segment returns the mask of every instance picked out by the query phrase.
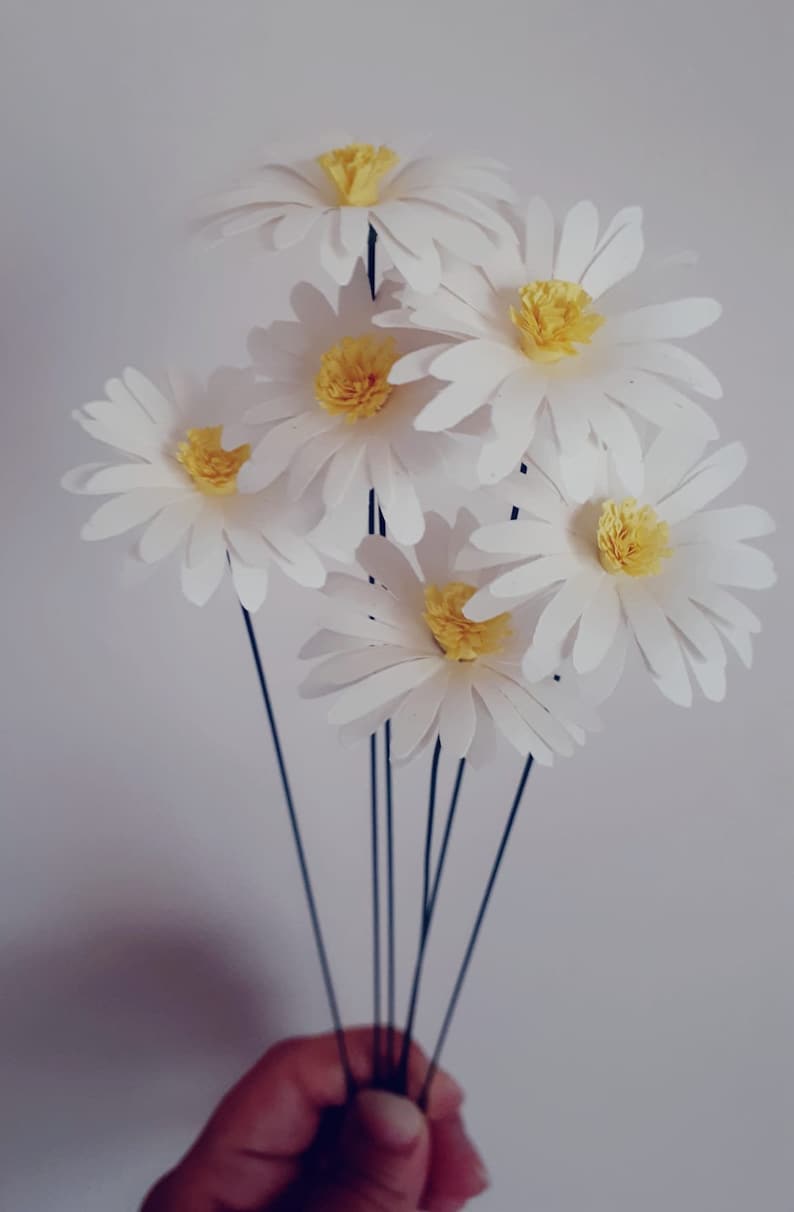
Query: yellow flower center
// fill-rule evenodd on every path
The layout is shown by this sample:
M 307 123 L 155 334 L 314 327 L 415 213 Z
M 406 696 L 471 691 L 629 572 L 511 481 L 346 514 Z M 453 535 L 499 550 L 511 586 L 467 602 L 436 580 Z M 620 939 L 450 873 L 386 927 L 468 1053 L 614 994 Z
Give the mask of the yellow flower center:
M 317 157 L 317 162 L 337 189 L 339 205 L 366 207 L 374 205 L 379 201 L 379 182 L 398 163 L 398 157 L 390 148 L 383 146 L 376 148 L 372 145 L 354 143 L 342 148 L 336 148 Z
M 426 609 L 422 615 L 436 642 L 443 651 L 447 659 L 457 661 L 472 661 L 485 654 L 493 654 L 502 651 L 505 642 L 512 633 L 510 626 L 510 613 L 506 612 L 486 620 L 477 622 L 467 619 L 463 614 L 463 607 L 476 592 L 475 587 L 461 582 L 451 582 L 440 588 L 434 585 L 427 586 L 424 595 Z
M 333 415 L 343 414 L 348 424 L 373 416 L 382 409 L 394 389 L 388 381 L 388 375 L 398 356 L 393 337 L 377 338 L 369 334 L 358 337 L 345 337 L 322 355 L 320 369 L 314 382 L 316 398 L 321 407 Z
M 601 565 L 610 574 L 624 573 L 634 578 L 656 575 L 662 571 L 662 560 L 672 555 L 672 549 L 668 547 L 669 531 L 667 523 L 659 520 L 654 510 L 649 506 L 638 507 L 635 499 L 627 498 L 619 503 L 611 500 L 604 501 L 598 523 L 597 540 Z
M 222 425 L 204 428 L 192 428 L 187 431 L 187 440 L 178 444 L 176 458 L 184 467 L 199 491 L 207 495 L 216 496 L 234 495 L 237 490 L 237 475 L 241 467 L 251 457 L 251 445 L 246 443 L 228 452 L 221 447 Z
M 578 284 L 557 280 L 536 280 L 522 287 L 518 292 L 521 302 L 520 311 L 511 305 L 510 316 L 519 333 L 519 342 L 522 352 L 533 361 L 548 364 L 558 362 L 564 357 L 578 354 L 575 344 L 589 344 L 593 335 L 605 322 L 605 317 L 595 312 L 586 313 L 592 301 L 590 295 Z

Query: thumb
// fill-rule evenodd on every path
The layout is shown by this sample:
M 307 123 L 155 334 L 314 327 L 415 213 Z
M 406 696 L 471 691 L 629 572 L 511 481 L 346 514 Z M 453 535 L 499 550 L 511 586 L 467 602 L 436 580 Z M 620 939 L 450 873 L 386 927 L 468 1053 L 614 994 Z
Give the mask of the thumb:
M 428 1176 L 430 1145 L 426 1121 L 417 1106 L 405 1098 L 379 1090 L 369 1090 L 359 1093 L 345 1119 L 336 1153 L 329 1168 L 317 1181 L 304 1205 L 305 1212 L 416 1212 Z

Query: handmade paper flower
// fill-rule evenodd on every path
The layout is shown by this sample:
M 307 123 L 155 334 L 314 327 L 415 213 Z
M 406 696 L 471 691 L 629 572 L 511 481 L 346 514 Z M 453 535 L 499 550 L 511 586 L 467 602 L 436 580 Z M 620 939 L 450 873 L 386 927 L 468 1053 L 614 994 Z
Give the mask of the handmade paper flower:
M 300 585 L 319 587 L 325 579 L 324 566 L 305 536 L 311 520 L 308 510 L 290 503 L 281 484 L 253 496 L 238 493 L 237 477 L 251 456 L 251 434 L 240 423 L 240 415 L 251 404 L 250 379 L 240 372 L 220 371 L 211 378 L 206 389 L 190 379 L 172 376 L 162 391 L 135 369 L 126 369 L 122 378 L 106 383 L 107 399 L 76 409 L 73 416 L 92 437 L 124 453 L 128 461 L 108 464 L 96 463 L 77 468 L 63 479 L 64 487 L 73 492 L 114 496 L 96 510 L 82 529 L 82 537 L 91 541 L 122 534 L 145 524 L 136 552 L 147 563 L 155 563 L 177 550 L 181 550 L 181 584 L 187 599 L 199 605 L 207 602 L 222 579 L 228 559 L 236 591 L 243 605 L 255 611 L 266 595 L 269 565 L 276 564 Z
M 273 153 L 249 178 L 212 201 L 208 231 L 221 239 L 257 228 L 268 247 L 284 250 L 318 229 L 321 264 L 339 285 L 349 282 L 357 260 L 366 252 L 370 224 L 377 234 L 379 243 L 401 275 L 417 290 L 432 291 L 439 285 L 441 269 L 439 245 L 468 261 L 479 262 L 493 251 L 493 237 L 511 238 L 511 228 L 494 207 L 513 195 L 498 173 L 502 166 L 487 158 L 455 157 L 410 159 L 402 148 L 356 142 L 350 136 L 337 134 L 318 141 L 313 146 Z
M 438 734 L 444 747 L 458 757 L 469 756 L 477 765 L 493 754 L 496 728 L 523 754 L 531 752 L 538 761 L 549 764 L 554 753 L 571 754 L 574 740 L 584 741 L 583 727 L 597 727 L 598 721 L 570 685 L 563 687 L 549 677 L 530 685 L 521 675 L 520 656 L 528 641 L 519 615 L 502 612 L 473 624 L 462 612 L 481 579 L 475 574 L 462 577 L 456 567 L 457 554 L 465 546 L 475 519 L 462 511 L 453 529 L 436 514 L 429 514 L 426 534 L 414 550 L 419 572 L 389 539 L 366 537 L 359 551 L 359 562 L 375 583 L 343 574 L 331 574 L 325 591 L 337 608 L 331 612 L 330 629 L 319 632 L 302 650 L 302 657 L 329 657 L 316 666 L 303 685 L 302 693 L 311 696 L 340 692 L 328 715 L 331 722 L 341 726 L 344 739 L 363 739 L 391 717 L 392 755 L 397 759 L 406 759 Z
M 716 399 L 722 393 L 716 378 L 694 355 L 668 342 L 697 333 L 716 321 L 721 309 L 713 299 L 689 298 L 643 306 L 638 296 L 626 310 L 630 282 L 616 294 L 613 289 L 635 271 L 643 253 L 642 214 L 636 206 L 619 212 L 599 238 L 597 211 L 591 202 L 581 202 L 568 211 L 556 246 L 554 219 L 546 203 L 535 197 L 527 209 L 523 247 L 507 244 L 480 270 L 457 263 L 446 268 L 440 291 L 426 299 L 406 291 L 403 311 L 383 317 L 383 323 L 411 323 L 453 339 L 398 362 L 391 374 L 395 384 L 429 373 L 447 383 L 416 419 L 417 430 L 445 431 L 490 403 L 494 437 L 482 450 L 478 471 L 483 482 L 495 483 L 519 465 L 532 441 L 541 416 L 548 416 L 554 438 L 565 457 L 576 456 L 592 433 L 612 451 L 618 467 L 633 493 L 641 491 L 641 446 L 632 418 L 641 418 L 661 428 L 684 420 L 713 437 L 717 433 L 712 421 L 682 388 Z
M 657 436 L 645 456 L 645 491 L 637 500 L 605 456 L 597 453 L 595 481 L 590 497 L 583 503 L 569 498 L 562 485 L 557 454 L 551 447 L 534 451 L 525 475 L 517 474 L 498 489 L 530 515 L 530 519 L 483 527 L 473 534 L 471 562 L 498 560 L 513 564 L 466 604 L 465 613 L 475 620 L 541 596 L 542 608 L 522 667 L 530 678 L 558 668 L 564 655 L 570 652 L 574 669 L 584 675 L 612 659 L 622 662 L 626 639 L 634 637 L 661 692 L 674 702 L 688 706 L 692 699 L 691 673 L 707 698 L 719 701 L 725 694 L 726 640 L 749 667 L 751 659 L 750 635 L 760 629 L 760 621 L 729 589 L 762 589 L 775 583 L 774 567 L 768 556 L 745 541 L 771 532 L 775 526 L 765 510 L 749 506 L 704 509 L 738 478 L 747 460 L 741 444 L 733 443 L 702 459 L 706 440 L 685 430 L 665 430 Z
M 271 381 L 260 385 L 262 400 L 248 411 L 247 421 L 269 426 L 239 478 L 242 491 L 262 489 L 287 470 L 292 497 L 300 498 L 311 484 L 321 480 L 324 506 L 328 516 L 325 529 L 337 533 L 341 547 L 352 553 L 366 532 L 369 492 L 373 487 L 389 530 L 400 543 L 413 544 L 425 530 L 420 494 L 422 478 L 445 473 L 450 460 L 460 460 L 459 442 L 445 434 L 418 434 L 412 422 L 431 397 L 433 386 L 427 381 L 395 386 L 389 382 L 389 371 L 400 354 L 427 344 L 426 334 L 372 327 L 374 307 L 361 269 L 352 283 L 340 290 L 333 304 L 322 292 L 304 282 L 293 290 L 291 300 L 297 319 L 254 331 L 248 341 L 255 372 Z M 381 294 L 388 301 L 392 287 L 387 283 Z

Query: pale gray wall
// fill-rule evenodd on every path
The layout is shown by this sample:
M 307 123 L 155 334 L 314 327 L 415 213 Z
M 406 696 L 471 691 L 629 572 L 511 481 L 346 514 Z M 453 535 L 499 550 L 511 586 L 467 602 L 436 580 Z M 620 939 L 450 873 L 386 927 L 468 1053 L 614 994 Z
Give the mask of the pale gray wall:
M 123 546 L 85 546 L 76 537 L 88 503 L 59 492 L 62 471 L 95 455 L 68 415 L 126 362 L 153 369 L 170 356 L 203 366 L 242 355 L 243 328 L 278 314 L 301 260 L 247 261 L 242 245 L 202 257 L 186 252 L 179 227 L 187 204 L 249 160 L 265 137 L 346 124 L 366 133 L 434 131 L 437 146 L 495 154 L 514 165 L 521 190 L 544 190 L 559 205 L 590 195 L 608 213 L 631 201 L 646 205 L 648 242 L 660 251 L 700 249 L 690 289 L 722 298 L 726 315 L 699 345 L 727 385 L 718 411 L 726 438 L 746 441 L 751 467 L 734 499 L 762 503 L 777 516 L 781 586 L 758 604 L 766 623 L 752 675 L 733 664 L 727 704 L 678 710 L 655 695 L 634 669 L 605 712 L 607 728 L 577 759 L 536 775 L 447 1057 L 470 1091 L 470 1121 L 496 1178 L 488 1212 L 789 1212 L 792 1206 L 792 989 L 791 664 L 792 320 L 790 74 L 792 31 L 786 3 L 473 0 L 266 3 L 262 0 L 7 0 L 2 6 L 0 268 L 2 375 L 2 907 L 2 1206 L 17 1212 L 106 1212 L 133 1208 L 150 1178 L 183 1148 L 222 1089 L 277 1035 L 325 1026 L 319 981 L 241 624 L 229 590 L 201 612 L 181 600 L 173 568 L 132 589 L 118 585 Z M 291 655 L 312 622 L 313 601 L 279 586 L 262 625 L 347 1016 L 366 1018 L 365 758 L 340 755 L 317 707 L 298 704 Z M 470 784 L 421 1032 L 429 1039 L 497 829 L 496 801 L 507 802 L 516 762 Z M 402 904 L 414 890 L 423 780 L 417 771 L 399 779 Z M 400 940 L 407 961 L 416 921 L 404 911 Z

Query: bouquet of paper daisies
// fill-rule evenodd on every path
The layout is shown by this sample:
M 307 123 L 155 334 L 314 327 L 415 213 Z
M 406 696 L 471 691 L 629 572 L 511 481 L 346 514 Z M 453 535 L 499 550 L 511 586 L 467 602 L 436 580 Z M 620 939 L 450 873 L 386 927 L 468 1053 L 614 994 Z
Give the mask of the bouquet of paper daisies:
M 710 297 L 665 298 L 663 262 L 645 268 L 642 211 L 628 206 L 603 226 L 591 201 L 578 202 L 559 220 L 539 196 L 519 206 L 499 164 L 490 159 L 424 156 L 335 136 L 273 157 L 207 208 L 204 232 L 217 242 L 253 231 L 269 251 L 312 240 L 331 282 L 322 290 L 297 280 L 290 296 L 291 317 L 249 333 L 249 366 L 217 370 L 204 385 L 185 373 L 154 381 L 129 368 L 73 415 L 86 432 L 113 452 L 109 460 L 80 467 L 64 478 L 69 491 L 108 497 L 83 525 L 83 538 L 94 540 L 139 530 L 134 554 L 147 564 L 175 556 L 186 598 L 204 605 L 228 573 L 239 598 L 273 741 L 342 1061 L 347 1066 L 340 1013 L 278 727 L 251 615 L 260 611 L 269 641 L 279 624 L 267 615 L 267 586 L 274 567 L 323 600 L 324 625 L 299 654 L 315 663 L 300 687 L 304 695 L 329 696 L 328 720 L 345 742 L 369 742 L 376 1074 L 383 1084 L 403 1090 L 422 967 L 466 765 L 508 760 L 509 746 L 523 758 L 518 787 L 425 1078 L 425 1097 L 449 1027 L 533 761 L 569 755 L 598 724 L 594 706 L 618 685 L 629 648 L 638 650 L 650 679 L 667 698 L 685 707 L 697 689 L 714 702 L 724 697 L 730 648 L 749 667 L 758 618 L 733 591 L 766 589 L 776 579 L 771 559 L 749 542 L 774 530 L 763 508 L 716 503 L 741 475 L 747 457 L 741 444 L 715 445 L 718 430 L 704 403 L 721 397 L 720 382 L 683 344 L 716 321 L 721 307 Z M 427 751 L 430 775 L 420 938 L 410 982 L 403 1046 L 396 1047 L 392 766 Z M 438 767 L 442 750 L 457 761 L 457 774 L 436 860 L 431 863 Z M 385 925 L 387 1014 L 381 1014 L 381 943 Z M 386 795 L 378 797 L 380 754 Z

